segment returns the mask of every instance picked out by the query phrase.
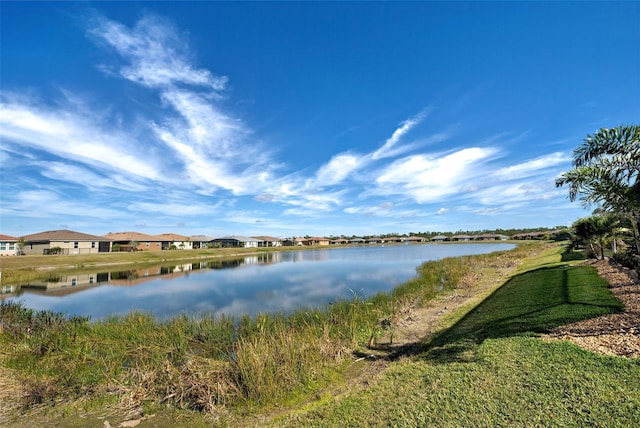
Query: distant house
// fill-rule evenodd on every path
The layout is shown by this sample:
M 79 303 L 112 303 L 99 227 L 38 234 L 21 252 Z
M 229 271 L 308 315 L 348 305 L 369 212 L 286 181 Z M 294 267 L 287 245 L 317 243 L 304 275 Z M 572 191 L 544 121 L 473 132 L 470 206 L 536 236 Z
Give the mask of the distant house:
M 405 237 L 405 242 L 414 243 L 427 242 L 428 240 L 427 238 L 420 236 L 410 236 L 406 238 Z
M 25 246 L 22 250 L 24 254 L 84 254 L 103 253 L 110 252 L 112 243 L 111 240 L 102 236 L 97 236 L 69 230 L 54 230 L 23 236 L 25 242 Z
M 476 235 L 472 238 L 475 240 L 508 240 L 509 238 L 508 236 L 499 234 L 479 234 L 481 235 Z
M 155 236 L 137 232 L 118 232 L 114 233 L 109 233 L 102 236 L 113 241 L 112 247 L 113 251 L 158 251 L 162 250 L 162 239 Z M 116 249 L 113 249 L 114 245 Z
M 313 246 L 326 246 L 330 245 L 330 241 L 328 238 L 320 237 L 309 237 L 311 238 L 306 238 L 304 242 L 304 245 Z
M 430 238 L 430 241 L 435 242 L 443 242 L 448 240 L 449 239 L 447 236 L 441 235 L 437 235 Z
M 449 240 L 452 241 L 471 241 L 473 238 L 473 236 L 462 234 L 464 235 L 455 235 L 450 237 Z
M 373 244 L 382 243 L 383 241 L 383 239 L 381 238 L 374 237 L 366 240 L 366 243 Z
M 551 239 L 551 235 L 555 234 L 555 231 L 545 231 L 543 232 L 533 232 L 517 234 L 513 235 L 512 238 L 518 240 L 534 240 Z
M 284 240 L 283 241 L 283 245 L 288 246 L 301 246 L 305 245 L 306 239 L 304 238 L 298 237 L 294 237 L 296 238 L 288 238 Z
M 330 244 L 335 245 L 344 245 L 349 243 L 350 242 L 346 239 L 340 238 L 339 239 L 335 239 L 331 241 L 330 240 Z
M 207 248 L 211 245 L 213 244 L 214 237 L 209 236 L 205 235 L 196 235 L 189 237 L 189 238 L 192 244 L 192 248 L 194 249 L 198 249 Z
M 19 238 L 8 235 L 0 234 L 0 256 L 12 256 L 20 254 L 20 249 L 18 244 Z
M 386 243 L 399 243 L 403 242 L 404 238 L 400 237 L 390 237 L 383 239 L 383 242 Z
M 162 244 L 162 250 L 172 249 L 187 250 L 194 249 L 190 238 L 182 235 L 171 233 L 166 233 L 164 234 L 156 235 L 157 238 L 159 238 Z
M 268 236 L 255 236 L 257 237 L 252 237 L 259 240 L 259 246 L 266 247 L 279 247 L 283 245 L 283 243 L 282 239 L 274 237 Z
M 367 242 L 362 238 L 352 238 L 354 239 L 350 239 L 349 242 L 351 244 L 363 244 Z
M 226 237 L 216 238 L 213 241 L 214 244 L 218 244 L 223 247 L 233 247 L 252 248 L 256 248 L 263 242 L 259 239 L 250 237 L 240 236 L 224 236 Z

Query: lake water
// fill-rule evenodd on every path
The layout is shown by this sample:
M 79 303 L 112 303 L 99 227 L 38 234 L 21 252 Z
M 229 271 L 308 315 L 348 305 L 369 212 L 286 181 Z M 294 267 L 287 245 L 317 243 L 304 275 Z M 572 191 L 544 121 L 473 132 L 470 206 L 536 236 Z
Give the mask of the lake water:
M 21 301 L 26 307 L 60 312 L 70 315 L 90 316 L 94 320 L 138 310 L 151 313 L 158 318 L 164 319 L 185 313 L 194 316 L 209 314 L 237 316 L 273 312 L 286 312 L 307 307 L 318 307 L 339 299 L 351 299 L 355 295 L 365 298 L 381 291 L 387 291 L 415 276 L 417 267 L 425 261 L 458 256 L 487 253 L 512 249 L 515 245 L 500 243 L 476 243 L 472 244 L 438 244 L 354 247 L 263 253 L 228 261 L 212 260 L 152 267 L 123 271 L 105 271 L 78 275 L 54 276 L 48 280 L 23 287 L 10 299 Z

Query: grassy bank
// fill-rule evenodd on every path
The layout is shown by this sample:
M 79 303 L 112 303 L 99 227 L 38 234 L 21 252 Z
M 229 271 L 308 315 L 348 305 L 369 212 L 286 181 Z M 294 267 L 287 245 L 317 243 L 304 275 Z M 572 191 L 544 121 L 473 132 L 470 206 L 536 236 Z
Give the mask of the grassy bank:
M 350 391 L 340 397 L 326 396 L 304 409 L 277 419 L 275 426 L 396 426 L 400 427 L 429 426 L 447 427 L 470 426 L 588 426 L 617 427 L 640 426 L 640 360 L 596 355 L 565 342 L 545 342 L 536 336 L 555 326 L 621 310 L 621 305 L 609 292 L 606 284 L 592 267 L 566 265 L 560 253 L 528 261 L 527 269 L 515 276 L 476 306 L 462 308 L 451 319 L 451 326 L 417 349 L 411 357 L 400 360 L 371 382 L 368 387 Z

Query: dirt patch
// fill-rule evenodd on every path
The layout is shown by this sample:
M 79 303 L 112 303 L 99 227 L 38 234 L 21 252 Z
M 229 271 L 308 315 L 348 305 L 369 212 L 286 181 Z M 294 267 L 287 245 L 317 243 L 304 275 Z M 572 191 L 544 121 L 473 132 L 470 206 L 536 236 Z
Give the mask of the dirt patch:
M 425 306 L 410 307 L 395 317 L 392 334 L 387 334 L 377 340 L 375 349 L 384 350 L 394 359 L 400 357 L 404 354 L 411 355 L 413 350 L 419 351 L 424 344 L 445 327 L 446 317 L 452 312 L 480 301 L 504 283 L 523 262 L 519 259 L 515 258 L 510 254 L 497 259 L 491 266 L 480 266 L 467 274 L 452 293 L 441 296 L 430 302 Z
M 554 339 L 567 340 L 585 349 L 602 354 L 629 357 L 640 358 L 640 282 L 636 273 L 619 265 L 611 260 L 586 261 L 588 265 L 596 267 L 600 276 L 608 281 L 611 292 L 623 303 L 625 308 L 623 313 L 611 314 L 570 324 L 556 328 L 549 334 L 543 337 L 549 340 Z

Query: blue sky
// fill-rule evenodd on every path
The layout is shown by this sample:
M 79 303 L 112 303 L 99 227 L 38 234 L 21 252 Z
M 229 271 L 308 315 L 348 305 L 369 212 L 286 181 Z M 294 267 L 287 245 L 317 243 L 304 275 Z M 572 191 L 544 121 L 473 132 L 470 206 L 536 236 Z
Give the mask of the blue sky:
M 69 229 L 96 234 L 121 231 L 221 235 L 359 235 L 568 225 L 591 212 L 568 200 L 566 190 L 554 188 L 555 178 L 571 167 L 571 153 L 586 135 L 600 128 L 637 123 L 640 115 L 640 1 L 628 2 L 318 2 L 79 2 L 1 2 L 0 139 L 0 232 L 17 236 L 52 229 Z

